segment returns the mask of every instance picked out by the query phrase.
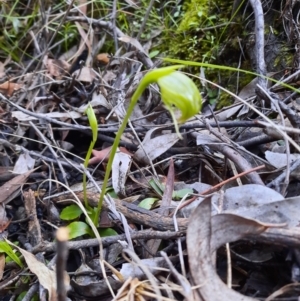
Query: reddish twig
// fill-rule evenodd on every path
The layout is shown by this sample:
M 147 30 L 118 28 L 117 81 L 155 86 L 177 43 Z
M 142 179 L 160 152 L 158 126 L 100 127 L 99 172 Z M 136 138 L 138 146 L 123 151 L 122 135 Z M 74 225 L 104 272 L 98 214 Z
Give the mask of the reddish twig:
M 255 167 L 247 171 L 245 171 L 230 178 L 210 188 L 188 200 L 186 202 L 179 206 L 178 210 L 179 210 L 185 207 L 190 204 L 194 201 L 200 196 L 206 195 L 214 192 L 219 188 L 228 183 L 235 180 L 240 177 L 244 176 L 250 173 L 261 169 L 265 167 L 265 165 L 262 165 Z M 171 217 L 173 214 L 172 212 Z

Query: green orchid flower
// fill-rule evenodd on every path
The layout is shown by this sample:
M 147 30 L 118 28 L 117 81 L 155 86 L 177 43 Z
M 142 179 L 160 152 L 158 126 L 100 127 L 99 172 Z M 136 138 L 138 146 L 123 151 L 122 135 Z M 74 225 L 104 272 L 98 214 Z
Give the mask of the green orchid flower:
M 173 72 L 172 74 L 159 78 L 157 82 L 158 82 L 161 90 L 161 94 L 163 102 L 168 110 L 173 110 L 173 105 L 180 110 L 182 115 L 178 121 L 182 123 L 189 119 L 200 111 L 202 104 L 201 97 L 199 92 L 196 86 L 192 80 L 184 74 L 180 72 Z
M 168 75 L 162 77 L 157 80 L 158 85 L 160 86 L 162 99 L 165 106 L 169 111 L 172 117 L 175 127 L 176 131 L 180 138 L 181 138 L 179 131 L 177 122 L 182 123 L 189 119 L 200 111 L 202 104 L 201 96 L 196 86 L 192 80 L 187 76 L 180 72 L 176 71 Z M 174 106 L 181 111 L 181 115 L 177 121 L 175 118 Z
M 102 189 L 98 206 L 98 211 L 94 222 L 96 223 L 100 213 L 108 181 L 112 166 L 113 159 L 117 149 L 121 136 L 125 129 L 131 114 L 139 98 L 148 85 L 156 82 L 160 87 L 162 100 L 165 106 L 169 111 L 174 122 L 177 134 L 181 137 L 179 132 L 177 120 L 175 119 L 174 107 L 181 111 L 181 115 L 178 121 L 180 123 L 184 122 L 188 119 L 201 111 L 202 103 L 200 94 L 194 82 L 186 75 L 176 70 L 185 66 L 181 65 L 172 66 L 156 69 L 149 72 L 144 76 L 133 95 L 126 114 L 114 140 L 106 170 L 105 177 L 103 182 Z
M 199 112 L 202 106 L 201 96 L 195 84 L 189 77 L 182 73 L 174 70 L 184 66 L 182 65 L 177 65 L 175 66 L 167 67 L 154 70 L 150 71 L 143 79 L 141 82 L 141 85 L 147 85 L 147 86 L 151 83 L 155 82 L 160 86 L 162 100 L 165 106 L 170 112 L 173 117 L 174 106 L 181 111 L 181 116 L 178 121 L 182 123 Z

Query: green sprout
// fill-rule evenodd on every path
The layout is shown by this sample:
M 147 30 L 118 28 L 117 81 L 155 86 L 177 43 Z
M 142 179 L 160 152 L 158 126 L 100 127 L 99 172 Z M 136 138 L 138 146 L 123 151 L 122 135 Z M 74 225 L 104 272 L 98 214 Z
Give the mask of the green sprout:
M 182 64 L 173 66 L 156 69 L 149 72 L 145 75 L 139 84 L 132 98 L 122 123 L 117 133 L 113 144 L 108 162 L 96 213 L 95 215 L 94 224 L 98 222 L 107 185 L 112 166 L 113 160 L 119 144 L 122 135 L 126 127 L 128 121 L 139 98 L 147 87 L 149 85 L 156 82 L 160 86 L 162 100 L 165 106 L 169 111 L 174 122 L 176 131 L 180 137 L 177 120 L 176 120 L 174 112 L 174 106 L 182 112 L 178 122 L 182 123 L 199 112 L 202 106 L 202 100 L 199 92 L 195 84 L 189 77 L 182 73 L 177 71 L 176 70 L 184 66 Z
M 92 131 L 92 140 L 86 156 L 85 159 L 84 163 L 84 167 L 87 168 L 89 160 L 91 156 L 92 151 L 97 140 L 98 130 L 98 122 L 91 104 L 90 103 L 85 111 L 85 112 L 87 115 Z M 84 199 L 85 207 L 88 208 L 89 208 L 88 202 L 87 199 L 87 190 L 86 185 L 87 187 L 86 180 L 86 174 L 84 171 L 83 176 L 83 187 Z

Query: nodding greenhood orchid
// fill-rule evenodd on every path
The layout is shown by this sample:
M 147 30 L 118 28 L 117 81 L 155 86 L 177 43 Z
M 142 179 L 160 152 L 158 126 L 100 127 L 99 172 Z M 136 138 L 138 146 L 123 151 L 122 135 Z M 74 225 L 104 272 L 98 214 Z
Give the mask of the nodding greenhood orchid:
M 114 140 L 106 170 L 105 177 L 102 185 L 102 189 L 99 200 L 96 221 L 100 213 L 112 165 L 113 159 L 117 149 L 121 136 L 125 129 L 131 114 L 139 98 L 148 85 L 156 82 L 160 87 L 162 100 L 165 106 L 169 111 L 174 122 L 177 134 L 181 137 L 178 127 L 174 112 L 174 106 L 182 112 L 178 122 L 182 123 L 199 112 L 202 106 L 202 102 L 200 94 L 194 82 L 186 75 L 176 70 L 185 66 L 181 65 L 175 65 L 169 67 L 159 68 L 148 72 L 142 79 L 133 95 L 126 114 Z
M 172 117 L 175 127 L 177 134 L 181 137 L 179 131 L 177 122 L 174 115 L 174 106 L 181 111 L 181 115 L 178 120 L 179 124 L 184 122 L 199 112 L 201 108 L 202 102 L 200 94 L 196 86 L 192 80 L 187 76 L 180 72 L 176 71 L 168 75 L 159 78 L 157 82 L 160 87 L 161 91 L 161 96 L 166 108 L 168 109 Z
M 175 70 L 184 66 L 182 65 L 177 65 L 175 66 L 167 67 L 154 70 L 147 73 L 141 82 L 142 85 L 146 84 L 147 86 L 151 83 L 156 83 L 160 86 L 161 96 L 162 100 L 165 106 L 169 111 L 174 121 L 177 133 L 179 134 L 177 123 L 174 113 L 174 106 L 182 113 L 178 121 L 180 124 L 192 117 L 196 114 L 201 110 L 202 104 L 201 96 L 196 86 L 192 80 L 187 76 L 185 74 Z

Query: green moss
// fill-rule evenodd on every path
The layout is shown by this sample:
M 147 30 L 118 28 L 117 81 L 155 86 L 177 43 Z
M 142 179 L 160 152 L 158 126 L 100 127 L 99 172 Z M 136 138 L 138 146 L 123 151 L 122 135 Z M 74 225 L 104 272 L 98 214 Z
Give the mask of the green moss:
M 284 44 L 280 47 L 279 53 L 276 57 L 274 61 L 274 67 L 276 70 L 283 69 L 290 67 L 293 65 L 294 57 L 293 53 L 291 52 L 289 47 Z
M 252 54 L 247 47 L 254 47 L 251 43 L 250 38 L 253 34 L 254 19 L 249 24 L 249 19 L 243 20 L 244 15 L 239 13 L 235 15 L 233 22 L 231 22 L 232 14 L 233 1 L 221 0 L 186 0 L 182 8 L 183 11 L 181 19 L 176 30 L 163 32 L 160 38 L 161 44 L 156 46 L 160 53 L 168 57 L 193 61 L 209 63 L 239 68 L 253 71 L 253 65 L 254 61 L 249 58 Z M 282 24 L 278 21 L 280 17 L 277 11 L 270 11 L 265 26 L 266 43 L 269 47 L 269 50 L 266 46 L 266 61 L 268 71 L 278 71 L 293 65 L 293 55 L 285 42 L 276 54 L 274 51 L 273 43 L 282 41 Z M 207 79 L 218 84 L 234 93 L 238 90 L 239 91 L 253 79 L 253 76 L 242 73 L 238 74 L 234 72 L 219 70 L 205 69 L 205 75 Z M 227 92 L 220 92 L 218 95 L 218 109 L 233 102 L 233 98 Z M 199 74 L 199 68 L 190 68 L 189 71 L 194 74 Z M 209 87 L 206 92 L 209 94 L 213 88 Z M 247 1 L 240 5 L 246 9 L 245 5 Z M 249 14 L 253 11 L 250 9 Z M 211 98 L 214 100 L 215 96 Z
M 163 52 L 167 52 L 169 56 L 197 61 L 201 61 L 210 62 L 215 60 L 218 54 L 221 35 L 225 27 L 218 27 L 217 24 L 228 22 L 229 15 L 232 3 L 224 0 L 220 1 L 194 0 L 186 1 L 183 7 L 184 14 L 176 30 L 163 38 L 163 42 L 161 45 Z M 221 14 L 218 8 L 222 4 L 227 3 L 227 10 L 222 11 Z
M 178 28 L 178 32 L 183 32 L 192 29 L 197 29 L 203 22 L 203 20 L 207 19 L 209 15 L 209 1 L 205 0 L 194 0 L 190 1 L 185 1 L 183 8 L 185 12 L 183 17 Z
M 219 97 L 217 105 L 217 109 L 220 109 L 224 107 L 228 106 L 232 104 L 232 100 L 231 96 L 227 93 L 223 91 L 221 91 Z
M 184 3 L 183 10 L 184 12 L 181 20 L 176 30 L 167 32 L 162 38 L 162 42 L 158 47 L 159 51 L 169 57 L 194 61 L 218 64 L 238 67 L 239 61 L 240 45 L 237 36 L 241 34 L 241 26 L 234 25 L 235 29 L 232 30 L 233 25 L 229 25 L 232 7 L 232 1 L 220 0 L 211 1 L 203 0 L 191 0 Z M 236 76 L 230 72 L 222 70 L 206 69 L 205 74 L 208 79 L 227 88 L 232 85 L 232 91 L 235 91 L 236 84 Z M 190 68 L 190 73 L 199 74 L 199 68 Z M 232 97 L 227 95 L 226 104 L 230 103 Z M 221 100 L 226 99 L 225 92 Z M 233 56 L 233 52 L 237 54 Z

